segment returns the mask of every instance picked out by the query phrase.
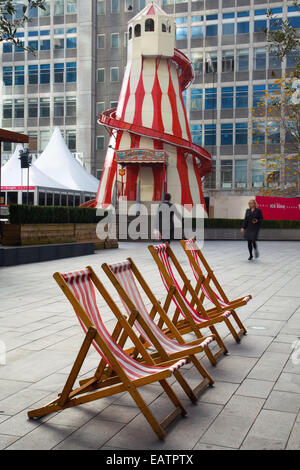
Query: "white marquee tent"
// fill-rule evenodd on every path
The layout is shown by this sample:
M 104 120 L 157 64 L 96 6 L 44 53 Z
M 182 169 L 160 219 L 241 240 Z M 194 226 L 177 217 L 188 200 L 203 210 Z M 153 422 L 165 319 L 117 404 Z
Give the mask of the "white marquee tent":
M 42 171 L 60 183 L 72 190 L 84 192 L 97 193 L 99 183 L 98 179 L 91 175 L 73 156 L 67 146 L 58 127 L 55 129 L 46 148 L 35 163 L 35 167 Z

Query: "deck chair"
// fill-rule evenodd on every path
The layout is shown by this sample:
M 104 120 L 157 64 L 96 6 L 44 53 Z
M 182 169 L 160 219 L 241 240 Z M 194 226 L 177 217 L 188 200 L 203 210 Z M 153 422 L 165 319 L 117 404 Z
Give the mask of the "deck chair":
M 215 336 L 220 348 L 214 356 L 214 363 L 219 356 L 228 352 L 222 340 L 215 327 L 216 324 L 224 322 L 237 340 L 239 340 L 234 329 L 229 320 L 232 311 L 225 309 L 217 309 L 213 312 L 208 313 L 200 301 L 180 264 L 168 243 L 156 245 L 149 245 L 149 249 L 157 265 L 164 285 L 170 297 L 170 289 L 173 288 L 172 301 L 176 304 L 176 309 L 172 321 L 182 334 L 193 332 L 198 336 L 201 329 L 208 327 Z M 174 275 L 176 270 L 183 283 L 182 288 Z M 179 319 L 183 316 L 184 320 Z M 187 299 L 190 295 L 191 299 Z
M 174 374 L 176 379 L 192 402 L 196 402 L 201 391 L 209 385 L 213 385 L 214 381 L 196 357 L 195 354 L 203 352 L 214 339 L 213 336 L 204 337 L 190 342 L 191 343 L 185 343 L 181 335 L 169 318 L 161 305 L 156 298 L 132 259 L 129 258 L 122 262 L 108 265 L 105 262 L 102 267 L 117 291 L 124 306 L 128 317 L 128 321 L 130 325 L 135 327 L 140 335 L 140 340 L 144 343 L 145 347 L 152 347 L 156 351 L 151 355 L 156 364 L 174 359 L 180 359 L 189 356 L 191 360 L 201 375 L 203 380 L 192 390 L 178 369 Z M 141 295 L 140 288 L 151 303 L 151 311 L 148 310 Z M 170 333 L 174 338 L 168 337 L 161 328 L 160 324 L 166 324 Z M 154 321 L 157 314 L 159 318 L 159 324 Z
M 28 418 L 34 418 L 109 396 L 127 391 L 135 402 L 158 437 L 163 440 L 165 433 L 165 429 L 177 416 L 187 414 L 185 409 L 166 379 L 170 377 L 177 369 L 186 364 L 187 359 L 168 361 L 157 366 L 154 362 L 125 319 L 122 313 L 118 310 L 119 321 L 113 333 L 109 333 L 104 324 L 96 303 L 94 284 L 107 303 L 117 309 L 112 299 L 104 287 L 90 269 L 85 269 L 65 274 L 55 273 L 54 278 L 72 305 L 85 334 L 84 340 L 62 392 L 58 397 L 43 407 L 29 411 Z M 175 408 L 160 424 L 156 419 L 138 391 L 139 387 L 158 381 L 175 407 Z M 92 343 L 100 356 L 100 361 L 93 377 L 79 382 L 79 387 L 72 389 Z M 123 327 L 143 362 L 136 360 L 123 351 L 115 339 L 119 336 Z
M 246 329 L 235 311 L 235 309 L 247 304 L 252 297 L 253 296 L 249 295 L 230 301 L 218 281 L 214 273 L 194 239 L 193 238 L 188 240 L 181 240 L 180 243 L 186 254 L 190 263 L 191 268 L 196 281 L 195 293 L 200 297 L 200 302 L 203 302 L 205 298 L 210 301 L 216 308 L 230 309 L 233 317 L 240 329 L 237 333 L 239 337 L 247 333 Z

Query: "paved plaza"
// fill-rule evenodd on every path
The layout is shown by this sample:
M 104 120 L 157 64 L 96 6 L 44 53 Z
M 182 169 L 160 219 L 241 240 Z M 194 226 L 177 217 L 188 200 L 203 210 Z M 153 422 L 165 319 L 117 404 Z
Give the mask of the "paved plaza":
M 225 327 L 217 326 L 230 352 L 213 368 L 204 356 L 203 363 L 215 380 L 215 385 L 204 392 L 196 405 L 191 404 L 175 382 L 174 387 L 189 412 L 185 418 L 179 418 L 168 430 L 165 441 L 159 441 L 129 396 L 125 393 L 50 415 L 38 420 L 28 421 L 27 412 L 54 399 L 61 390 L 83 339 L 83 334 L 73 311 L 52 277 L 55 271 L 69 271 L 91 265 L 117 300 L 121 304 L 101 269 L 101 263 L 122 260 L 129 256 L 133 257 L 158 298 L 164 299 L 165 293 L 159 274 L 145 243 L 121 243 L 119 250 L 100 251 L 91 256 L 40 263 L 0 269 L 0 341 L 4 342 L 7 348 L 6 365 L 0 365 L 0 449 L 154 449 L 158 450 L 197 449 L 300 449 L 300 341 L 300 276 L 300 242 L 260 242 L 261 257 L 249 263 L 246 243 L 238 241 L 205 242 L 204 252 L 230 298 L 252 294 L 253 300 L 238 310 L 248 329 L 248 335 L 237 345 Z M 141 388 L 143 397 L 157 416 L 165 416 L 171 406 L 158 384 Z M 98 354 L 92 350 L 83 366 L 81 376 L 90 377 L 98 363 Z M 112 330 L 115 320 L 103 300 L 99 299 L 100 310 L 107 327 Z M 184 372 L 190 384 L 199 383 L 199 374 L 189 364 Z M 174 242 L 173 247 L 186 270 L 191 272 L 180 245 Z

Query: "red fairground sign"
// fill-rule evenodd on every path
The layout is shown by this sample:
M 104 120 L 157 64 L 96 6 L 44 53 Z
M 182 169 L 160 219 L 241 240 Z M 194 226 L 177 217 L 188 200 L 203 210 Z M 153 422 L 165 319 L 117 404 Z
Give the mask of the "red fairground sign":
M 29 190 L 30 191 L 34 191 L 35 189 L 35 187 L 33 186 L 28 186 L 30 187 L 24 186 L 1 186 L 1 191 L 25 191 Z
M 256 200 L 259 207 L 262 211 L 264 219 L 267 220 L 293 220 L 300 221 L 300 198 L 269 197 L 263 196 L 257 196 Z

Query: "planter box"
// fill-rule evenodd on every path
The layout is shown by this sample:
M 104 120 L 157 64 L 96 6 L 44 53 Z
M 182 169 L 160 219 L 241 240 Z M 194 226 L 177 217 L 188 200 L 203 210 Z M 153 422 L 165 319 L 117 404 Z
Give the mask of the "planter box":
M 96 249 L 117 248 L 118 244 L 117 240 L 98 240 L 96 233 L 96 224 L 27 224 L 23 225 L 7 224 L 2 225 L 2 246 L 20 246 L 43 245 L 55 244 L 76 243 L 93 243 Z

